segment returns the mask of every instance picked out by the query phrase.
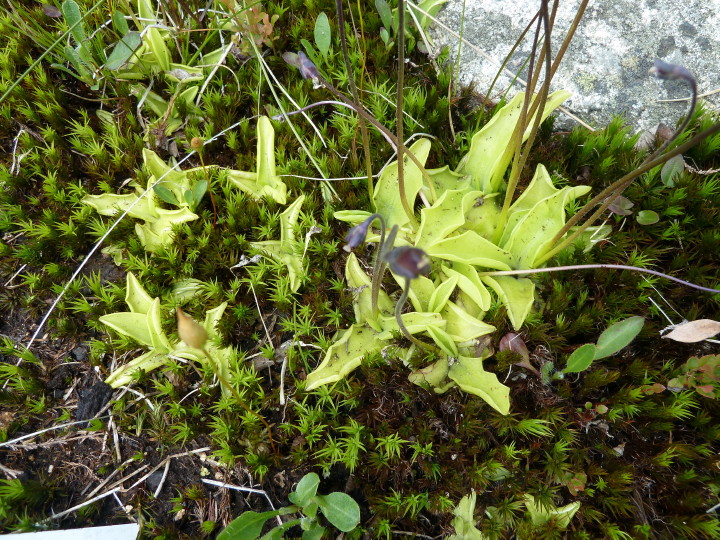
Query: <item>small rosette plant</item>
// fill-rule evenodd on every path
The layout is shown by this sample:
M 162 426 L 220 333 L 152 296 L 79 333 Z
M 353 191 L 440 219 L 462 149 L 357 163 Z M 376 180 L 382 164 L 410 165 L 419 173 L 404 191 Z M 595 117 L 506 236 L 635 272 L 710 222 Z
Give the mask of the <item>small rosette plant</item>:
M 443 392 L 455 386 L 481 397 L 502 414 L 509 413 L 509 389 L 482 367 L 482 360 L 489 355 L 488 350 L 478 346 L 478 338 L 495 331 L 494 327 L 483 322 L 494 296 L 505 305 L 511 323 L 516 330 L 521 327 L 533 304 L 535 287 L 531 279 L 508 276 L 493 276 L 491 272 L 537 268 L 554 245 L 552 239 L 566 223 L 565 206 L 591 189 L 586 186 L 556 188 L 545 167 L 539 164 L 531 182 L 525 190 L 507 209 L 503 209 L 502 198 L 507 189 L 505 174 L 513 155 L 513 134 L 520 118 L 524 95 L 519 94 L 501 109 L 484 128 L 473 136 L 469 151 L 455 172 L 446 167 L 423 171 L 412 160 L 404 165 L 404 182 L 400 183 L 397 162 L 391 163 L 382 171 L 373 196 L 375 214 L 355 210 L 336 212 L 335 217 L 356 226 L 349 236 L 350 247 L 356 247 L 363 239 L 380 244 L 375 271 L 387 262 L 393 245 L 410 246 L 420 249 L 433 260 L 430 275 L 414 277 L 406 292 L 414 310 L 393 317 L 393 303 L 387 294 L 379 290 L 379 279 L 374 275 L 371 282 L 352 253 L 346 261 L 346 277 L 349 287 L 356 291 L 355 306 L 356 323 L 339 335 L 318 368 L 308 376 L 306 389 L 310 389 L 342 379 L 359 366 L 364 355 L 382 349 L 400 330 L 414 344 L 405 354 L 411 354 L 418 344 L 415 336 L 425 334 L 441 357 L 435 363 L 412 373 L 409 380 L 433 387 L 436 392 Z M 429 156 L 430 140 L 420 139 L 408 149 L 423 166 Z M 549 95 L 543 111 L 543 118 L 570 96 L 565 91 Z M 422 203 L 419 223 L 406 213 L 399 185 L 403 185 L 405 199 L 413 208 L 419 197 Z M 369 230 L 377 214 L 383 224 L 379 234 Z M 581 238 L 587 240 L 592 233 L 601 237 L 605 230 L 593 229 Z M 393 230 L 385 240 L 384 222 L 393 225 Z M 401 283 L 404 279 L 391 266 L 393 276 Z

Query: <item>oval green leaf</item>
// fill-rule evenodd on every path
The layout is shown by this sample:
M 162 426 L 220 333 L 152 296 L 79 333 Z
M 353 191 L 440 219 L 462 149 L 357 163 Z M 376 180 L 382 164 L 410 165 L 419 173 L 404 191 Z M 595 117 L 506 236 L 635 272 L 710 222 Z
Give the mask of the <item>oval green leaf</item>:
M 664 185 L 668 187 L 674 187 L 676 177 L 684 171 L 685 167 L 685 163 L 682 155 L 676 155 L 668 160 L 663 166 L 660 173 L 661 179 Z
M 649 225 L 657 223 L 659 220 L 659 215 L 655 212 L 651 210 L 644 210 L 640 211 L 636 217 L 637 222 L 641 225 Z
M 334 492 L 324 496 L 316 496 L 315 499 L 321 511 L 331 524 L 341 531 L 346 532 L 350 532 L 359 524 L 360 518 L 360 510 L 356 501 L 348 495 L 340 492 Z
M 314 31 L 315 42 L 318 49 L 324 58 L 327 58 L 331 43 L 331 29 L 327 15 L 322 11 L 318 16 L 316 20 Z
M 305 507 L 316 494 L 320 481 L 319 476 L 315 473 L 308 473 L 300 480 L 294 492 L 289 495 L 290 501 L 298 506 Z
M 256 540 L 260 535 L 265 522 L 279 514 L 278 510 L 259 513 L 252 511 L 247 511 L 234 520 L 217 536 L 217 540 Z
M 594 359 L 601 359 L 615 354 L 628 345 L 640 332 L 644 324 L 644 318 L 640 316 L 634 316 L 614 324 L 605 330 L 598 339 Z
M 105 65 L 105 68 L 112 70 L 120 69 L 131 57 L 136 49 L 142 44 L 142 36 L 137 32 L 128 32 L 114 47 Z
M 568 359 L 566 368 L 561 371 L 564 373 L 576 373 L 581 372 L 589 368 L 595 358 L 596 350 L 596 346 L 593 344 L 585 344 L 574 351 Z

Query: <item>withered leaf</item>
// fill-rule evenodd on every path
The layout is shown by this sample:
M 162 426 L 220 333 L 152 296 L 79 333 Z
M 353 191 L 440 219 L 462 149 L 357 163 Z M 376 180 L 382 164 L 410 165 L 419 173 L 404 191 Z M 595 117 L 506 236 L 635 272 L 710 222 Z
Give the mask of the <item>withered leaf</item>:
M 662 337 L 684 343 L 695 343 L 712 337 L 720 332 L 720 322 L 709 319 L 702 319 L 698 320 L 685 322 L 678 325 L 669 333 Z

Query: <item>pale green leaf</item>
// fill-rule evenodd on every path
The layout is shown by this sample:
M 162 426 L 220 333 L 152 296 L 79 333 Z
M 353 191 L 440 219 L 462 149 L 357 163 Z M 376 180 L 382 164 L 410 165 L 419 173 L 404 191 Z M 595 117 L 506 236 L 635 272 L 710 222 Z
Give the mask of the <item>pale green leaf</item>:
M 153 303 L 153 299 L 144 289 L 134 274 L 131 272 L 127 274 L 126 281 L 126 289 L 125 302 L 133 313 L 147 314 L 150 310 Z
M 453 511 L 454 517 L 451 523 L 455 530 L 455 534 L 446 538 L 446 540 L 484 540 L 484 537 L 480 530 L 474 526 L 476 521 L 474 516 L 476 501 L 476 491 L 473 489 L 470 494 L 463 497 L 458 503 Z
M 441 330 L 438 326 L 430 325 L 426 327 L 426 331 L 437 345 L 448 355 L 454 357 L 458 357 L 458 351 L 457 346 L 451 337 L 443 330 Z
M 402 206 L 398 184 L 398 164 L 395 160 L 384 168 L 376 185 L 373 197 L 373 202 L 377 213 L 381 214 L 388 224 L 396 224 L 401 227 L 410 221 Z M 414 206 L 416 197 L 423 185 L 423 179 L 422 174 L 413 161 L 406 157 L 406 164 L 404 168 L 404 179 L 406 199 L 410 207 Z M 420 163 L 424 165 L 427 159 L 431 145 L 430 141 L 424 138 L 415 142 L 408 150 L 414 154 Z
M 442 330 L 445 328 L 446 322 L 440 314 L 428 312 L 409 312 L 401 315 L 401 319 L 407 330 L 411 334 L 421 333 L 431 327 L 438 328 Z M 383 331 L 377 336 L 383 340 L 388 340 L 398 335 L 400 331 L 397 320 L 394 316 L 381 317 L 381 324 Z
M 443 193 L 432 207 L 421 209 L 421 222 L 416 239 L 415 245 L 422 248 L 431 245 L 444 238 L 457 229 L 464 225 L 466 212 L 470 209 L 481 194 L 479 191 L 464 192 L 455 190 L 451 190 Z
M 449 371 L 449 365 L 447 359 L 441 358 L 440 360 L 426 367 L 414 371 L 408 375 L 408 380 L 412 383 L 421 386 L 427 384 L 433 387 L 443 387 L 447 382 L 447 375 Z
M 507 237 L 507 241 L 501 241 L 501 247 L 513 254 L 516 268 L 532 268 L 536 266 L 536 261 L 550 250 L 553 246 L 553 239 L 555 235 L 565 224 L 565 204 L 590 190 L 589 186 L 574 186 L 558 190 L 552 195 L 539 201 L 528 210 L 521 210 L 514 213 L 520 219 L 515 223 L 509 222 L 502 237 Z M 538 165 L 534 181 L 542 183 L 551 182 L 544 166 Z M 546 176 L 546 180 L 541 179 Z
M 495 327 L 484 322 L 473 316 L 453 302 L 447 302 L 445 309 L 442 314 L 446 321 L 446 326 L 445 330 L 455 342 L 462 343 L 470 342 L 478 337 L 491 333 L 495 331 Z
M 511 144 L 512 133 L 519 118 L 524 98 L 524 93 L 518 93 L 512 100 L 493 116 L 491 120 L 479 131 L 472 137 L 469 153 L 463 158 L 457 172 L 464 175 L 470 174 L 473 178 L 473 187 L 487 194 L 494 193 L 500 190 L 504 174 L 509 164 L 514 151 Z M 570 97 L 570 93 L 563 91 L 558 91 L 549 95 L 543 112 L 543 120 L 565 100 Z M 528 137 L 532 120 L 524 135 L 524 139 Z
M 257 184 L 261 189 L 262 196 L 271 196 L 280 204 L 285 204 L 287 190 L 286 186 L 280 178 L 276 174 L 276 167 L 274 143 L 275 131 L 269 118 L 265 116 L 261 116 L 258 120 L 256 131 L 257 133 Z
M 142 345 L 152 346 L 152 336 L 147 324 L 147 314 L 124 312 L 118 312 L 101 316 L 99 319 L 102 323 L 119 333 L 129 337 Z
M 425 251 L 432 257 L 499 270 L 511 270 L 512 257 L 510 253 L 482 237 L 473 231 L 465 231 L 464 233 L 441 240 L 430 246 L 424 246 Z
M 519 330 L 528 314 L 532 306 L 534 299 L 534 292 L 535 288 L 534 284 L 531 280 L 524 278 L 515 278 L 511 276 L 482 276 L 481 279 L 494 290 L 508 310 L 508 316 L 515 330 Z
M 126 194 L 122 195 L 114 194 L 104 194 L 102 195 L 86 195 L 81 202 L 94 208 L 99 214 L 107 216 L 114 216 L 121 212 L 127 211 L 130 216 L 145 220 L 149 220 L 153 219 L 157 216 L 154 205 L 149 197 L 144 197 L 139 200 L 138 196 L 134 194 Z
M 306 378 L 305 390 L 309 391 L 320 386 L 341 380 L 359 366 L 364 356 L 373 352 L 379 351 L 385 344 L 379 339 L 376 331 L 366 326 L 355 324 L 346 330 L 343 334 L 328 350 L 321 364 L 311 373 Z
M 219 337 L 216 327 L 218 323 L 221 319 L 228 304 L 227 302 L 223 302 L 222 304 L 206 312 L 206 314 L 203 326 L 210 338 L 215 338 Z
M 458 281 L 458 275 L 451 275 L 445 280 L 433 291 L 428 304 L 428 311 L 440 313 L 449 300 L 457 285 Z
M 114 388 L 116 388 L 130 384 L 134 378 L 134 374 L 141 370 L 147 373 L 154 370 L 163 365 L 167 362 L 167 354 L 158 354 L 153 349 L 117 369 L 106 378 L 105 383 Z
M 145 32 L 145 41 L 154 61 L 155 67 L 162 71 L 170 71 L 171 56 L 170 52 L 166 45 L 161 33 L 159 29 L 155 27 L 148 27 Z
M 537 503 L 532 495 L 526 493 L 525 498 L 525 505 L 530 515 L 531 521 L 534 526 L 540 526 L 546 523 L 552 519 L 559 528 L 567 528 L 572 518 L 581 506 L 580 502 L 574 502 L 560 508 L 554 507 L 549 508 L 539 503 Z
M 151 340 L 150 346 L 151 346 L 158 352 L 169 352 L 172 348 L 170 343 L 162 328 L 162 318 L 160 302 L 160 298 L 155 298 L 146 317 L 146 325 L 150 334 Z
M 454 275 L 458 277 L 458 288 L 464 292 L 477 306 L 479 310 L 484 311 L 489 310 L 491 302 L 491 296 L 487 289 L 478 275 L 477 270 L 471 265 L 456 262 L 451 267 L 443 265 L 442 270 L 446 275 L 450 276 Z
M 510 389 L 499 381 L 494 373 L 486 372 L 482 366 L 482 360 L 478 358 L 460 357 L 450 368 L 448 375 L 462 390 L 480 397 L 501 414 L 508 415 L 510 406 L 509 393 Z

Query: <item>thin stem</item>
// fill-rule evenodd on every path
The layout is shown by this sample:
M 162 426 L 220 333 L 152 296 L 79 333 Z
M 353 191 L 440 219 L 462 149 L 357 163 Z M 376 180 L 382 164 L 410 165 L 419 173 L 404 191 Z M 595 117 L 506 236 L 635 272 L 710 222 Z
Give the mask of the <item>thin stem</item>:
M 438 352 L 437 348 L 421 341 L 414 336 L 407 330 L 401 317 L 401 313 L 409 294 L 411 283 L 411 279 L 406 277 L 405 286 L 399 299 L 395 307 L 395 317 L 399 328 L 403 335 L 414 344 L 425 350 L 433 353 Z
M 478 276 L 499 276 L 522 275 L 560 271 L 570 271 L 590 269 L 613 269 L 635 271 L 649 274 L 676 282 L 682 285 L 702 291 L 720 295 L 720 289 L 714 289 L 701 286 L 654 270 L 627 265 L 609 264 L 588 264 L 586 265 L 574 265 L 551 267 L 522 270 L 498 271 L 479 272 Z
M 530 151 L 541 122 L 549 91 L 551 63 L 551 30 L 547 2 L 543 0 L 539 11 L 540 17 L 537 25 L 528 69 L 529 81 L 520 117 L 513 136 L 514 142 L 514 156 L 507 189 L 495 232 L 495 242 L 498 243 L 503 233 L 520 174 L 529 156 Z M 545 77 L 539 96 L 533 100 L 533 94 L 540 75 L 540 67 L 535 67 L 535 60 L 541 24 L 544 28 L 545 33 L 538 63 L 545 61 Z M 525 150 L 521 153 L 524 135 L 529 119 L 534 119 L 533 124 L 525 146 Z
M 403 103 L 404 97 L 404 74 L 405 44 L 405 0 L 399 0 L 398 5 L 398 58 L 396 120 L 396 127 L 398 163 L 398 186 L 402 207 L 408 219 L 413 226 L 417 225 L 414 214 L 408 203 L 405 190 L 404 161 L 405 148 L 404 141 Z
M 217 210 L 215 202 L 210 179 L 203 159 L 203 155 L 204 141 L 203 146 L 198 150 L 198 154 L 203 170 L 207 184 L 207 188 L 209 192 L 212 206 L 213 208 L 213 229 L 215 229 L 217 222 Z
M 355 82 L 347 48 L 347 40 L 345 30 L 344 14 L 342 0 L 336 0 L 336 9 L 338 16 L 339 38 L 346 69 L 348 76 L 348 81 L 356 110 L 361 107 L 358 91 Z M 368 180 L 367 186 L 370 199 L 372 200 L 374 191 L 372 162 L 371 160 L 369 136 L 365 120 L 361 115 L 358 119 L 362 138 L 366 169 Z
M 483 101 L 482 107 L 484 108 L 495 86 L 503 71 L 506 67 L 515 51 L 519 46 L 527 33 L 535 22 L 539 15 L 539 10 L 533 17 L 520 35 L 511 49 L 506 56 L 496 74 L 488 89 Z M 460 48 L 462 44 L 462 39 L 457 46 Z M 459 54 L 458 56 L 458 63 L 459 61 Z
M 338 99 L 353 109 L 358 114 L 366 119 L 371 124 L 375 127 L 394 145 L 396 150 L 399 147 L 396 135 L 389 130 L 362 107 L 357 108 L 347 97 L 338 90 L 323 77 L 319 73 L 316 77 L 318 81 Z M 437 200 L 437 195 L 432 180 L 424 166 L 410 150 L 406 148 L 405 151 L 407 155 L 419 169 L 428 187 L 431 197 L 433 201 Z
M 277 455 L 277 450 L 274 445 L 271 428 L 267 421 L 257 412 L 250 408 L 245 402 L 234 387 L 223 377 L 217 368 L 214 360 L 204 346 L 199 350 L 201 350 L 208 360 L 208 362 L 214 374 L 223 386 L 233 394 L 239 405 L 247 411 L 258 418 L 268 431 L 268 439 L 271 447 L 274 454 Z
M 720 132 L 720 122 L 697 135 L 691 139 L 649 162 L 646 162 L 635 170 L 629 173 L 598 194 L 567 222 L 565 226 L 556 234 L 553 243 L 557 242 L 590 211 L 593 206 L 604 200 L 600 207 L 573 233 L 566 238 L 544 256 L 537 264 L 542 264 L 573 243 L 577 237 L 593 224 L 598 217 L 602 214 L 613 201 L 620 194 L 639 176 L 659 165 L 664 163 L 671 158 L 684 152 L 698 144 L 706 138 Z
M 380 216 L 383 226 L 380 242 L 377 252 L 373 269 L 371 293 L 371 308 L 374 316 L 377 317 L 379 310 L 378 302 L 380 286 L 382 281 L 387 264 L 385 257 L 388 252 L 392 249 L 399 227 L 395 224 L 388 235 L 387 240 L 385 240 L 384 235 L 385 227 L 383 218 Z

